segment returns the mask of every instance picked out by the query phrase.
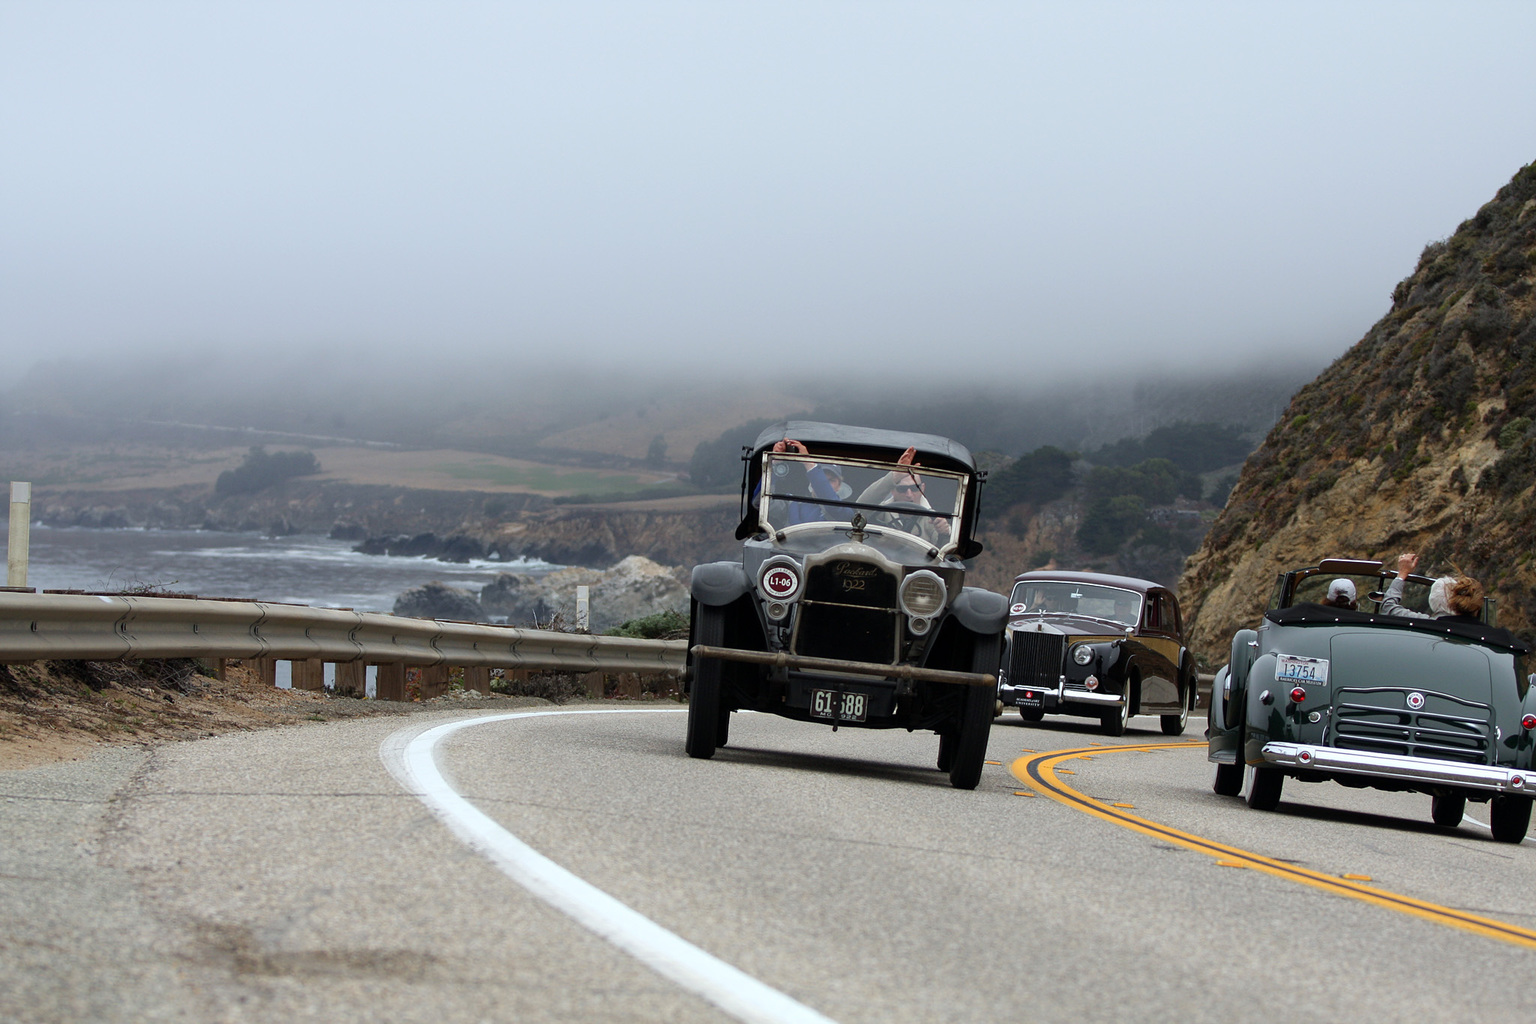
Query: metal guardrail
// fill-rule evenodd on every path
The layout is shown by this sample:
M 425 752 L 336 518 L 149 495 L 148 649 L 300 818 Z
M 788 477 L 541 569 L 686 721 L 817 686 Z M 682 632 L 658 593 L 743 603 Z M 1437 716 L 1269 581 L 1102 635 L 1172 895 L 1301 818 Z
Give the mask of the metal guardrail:
M 161 658 L 286 659 L 347 663 L 633 673 L 676 672 L 683 668 L 687 643 L 566 633 L 261 602 L 123 595 L 36 594 L 5 592 L 0 593 L 0 664 L 51 659 L 110 660 Z

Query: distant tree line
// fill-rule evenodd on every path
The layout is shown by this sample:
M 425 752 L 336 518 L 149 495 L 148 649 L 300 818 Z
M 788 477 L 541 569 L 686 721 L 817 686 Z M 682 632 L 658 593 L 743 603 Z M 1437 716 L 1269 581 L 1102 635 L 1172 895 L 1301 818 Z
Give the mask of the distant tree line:
M 311 451 L 297 451 L 268 453 L 262 445 L 250 448 L 239 467 L 220 473 L 215 485 L 216 493 L 222 495 L 253 493 L 293 477 L 316 474 L 321 470 L 316 456 Z

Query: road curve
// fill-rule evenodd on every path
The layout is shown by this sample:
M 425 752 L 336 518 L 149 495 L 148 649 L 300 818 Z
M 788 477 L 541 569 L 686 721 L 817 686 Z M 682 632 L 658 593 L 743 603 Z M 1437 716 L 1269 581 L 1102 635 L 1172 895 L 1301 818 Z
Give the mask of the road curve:
M 1368 886 L 1524 929 L 1536 928 L 1526 897 L 1536 882 L 1536 848 L 1498 844 L 1472 823 L 1447 833 L 1428 823 L 1427 798 L 1291 785 L 1278 813 L 1261 813 L 1211 793 L 1202 749 L 1165 745 L 1153 719 L 1136 719 L 1125 739 L 1107 740 L 1065 719 L 1025 727 L 1012 715 L 997 721 L 981 786 L 958 793 L 933 766 L 933 735 L 832 730 L 755 715 L 736 716 L 730 746 L 706 762 L 682 755 L 682 714 L 543 715 L 464 726 L 437 740 L 434 764 L 449 789 L 504 832 L 653 924 L 811 1011 L 836 1021 L 1167 1019 L 1226 1021 L 1321 1019 L 1507 1020 L 1535 1010 L 1529 948 L 1246 868 L 1043 797 L 1008 770 L 1018 760 L 1061 750 L 1057 780 L 1101 806 L 1325 876 L 1370 875 Z M 372 719 L 209 739 L 0 777 L 0 1020 L 50 1020 L 724 1021 L 732 1016 L 516 884 L 388 773 L 378 753 L 402 721 Z M 463 716 L 413 718 L 417 733 Z M 1093 744 L 1154 748 L 1108 753 Z

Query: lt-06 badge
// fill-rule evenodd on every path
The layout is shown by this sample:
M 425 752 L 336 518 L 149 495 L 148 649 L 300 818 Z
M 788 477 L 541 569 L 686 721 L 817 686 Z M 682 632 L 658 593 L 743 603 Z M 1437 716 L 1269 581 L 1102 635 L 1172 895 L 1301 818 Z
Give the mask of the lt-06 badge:
M 1284 654 L 1278 654 L 1276 663 L 1275 678 L 1277 682 L 1290 683 L 1303 683 L 1320 686 L 1327 686 L 1329 676 L 1329 663 L 1328 659 L 1310 658 Z

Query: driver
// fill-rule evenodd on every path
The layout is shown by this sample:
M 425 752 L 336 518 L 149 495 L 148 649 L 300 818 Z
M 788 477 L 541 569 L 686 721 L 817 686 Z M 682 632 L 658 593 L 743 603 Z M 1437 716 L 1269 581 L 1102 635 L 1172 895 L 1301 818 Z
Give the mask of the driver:
M 902 505 L 925 509 L 932 509 L 924 494 L 921 476 L 913 470 L 893 470 L 878 478 L 863 491 L 858 499 L 861 504 Z M 952 533 L 948 519 L 892 511 L 878 514 L 888 525 L 920 537 L 929 543 L 937 546 L 948 542 Z M 914 467 L 921 465 L 915 461 L 916 447 L 908 447 L 898 459 L 898 465 Z

